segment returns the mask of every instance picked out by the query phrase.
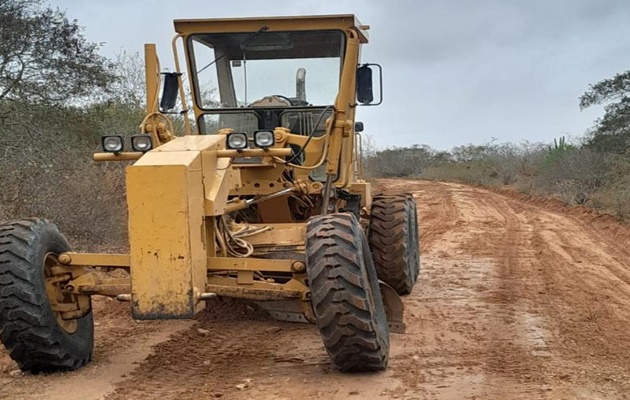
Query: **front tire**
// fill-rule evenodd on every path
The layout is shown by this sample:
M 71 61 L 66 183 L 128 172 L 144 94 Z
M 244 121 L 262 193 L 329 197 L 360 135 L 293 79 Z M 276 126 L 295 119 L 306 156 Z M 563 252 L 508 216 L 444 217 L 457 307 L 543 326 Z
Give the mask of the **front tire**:
M 42 219 L 27 219 L 0 226 L 0 340 L 7 348 L 11 357 L 23 371 L 29 371 L 34 373 L 75 370 L 87 364 L 91 359 L 93 348 L 93 319 L 91 311 L 83 317 L 73 320 L 63 320 L 58 313 L 53 310 L 47 292 L 47 281 L 50 275 L 50 267 L 55 261 L 57 255 L 70 250 L 67 241 L 54 224 Z M 49 293 L 64 297 L 62 292 L 52 290 L 49 285 Z M 55 301 L 70 301 L 62 298 Z
M 364 233 L 355 217 L 350 214 L 331 214 L 311 218 L 307 224 L 306 247 L 306 263 L 312 302 L 317 324 L 326 349 L 336 367 L 345 372 L 384 370 L 387 366 L 389 351 L 389 331 L 384 307 L 375 270 Z

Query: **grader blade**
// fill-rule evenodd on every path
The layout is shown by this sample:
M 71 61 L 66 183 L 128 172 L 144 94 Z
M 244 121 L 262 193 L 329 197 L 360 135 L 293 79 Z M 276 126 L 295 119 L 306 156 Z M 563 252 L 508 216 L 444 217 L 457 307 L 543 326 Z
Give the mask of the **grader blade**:
M 305 303 L 301 301 L 267 301 L 257 303 L 260 307 L 267 311 L 272 318 L 280 321 L 291 322 L 310 323 L 314 322 L 314 317 L 311 310 L 307 309 L 311 307 L 309 303 Z

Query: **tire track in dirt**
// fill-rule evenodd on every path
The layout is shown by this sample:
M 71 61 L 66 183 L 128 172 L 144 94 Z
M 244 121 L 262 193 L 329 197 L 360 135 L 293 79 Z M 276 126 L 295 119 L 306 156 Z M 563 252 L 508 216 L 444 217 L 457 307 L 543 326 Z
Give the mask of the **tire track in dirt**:
M 422 213 L 423 220 L 419 221 L 421 240 L 420 238 L 421 251 L 425 251 L 431 247 L 433 243 L 439 240 L 441 236 L 447 233 L 458 220 L 458 209 L 454 205 L 451 193 L 446 186 L 439 186 L 432 188 L 433 192 L 431 197 L 423 197 L 423 203 L 417 200 L 424 190 L 423 185 L 416 181 L 382 180 L 377 183 L 378 190 L 385 190 L 389 193 L 394 192 L 409 193 L 413 193 L 418 203 L 418 209 L 430 209 L 431 213 Z
M 548 320 L 556 337 L 558 349 L 565 359 L 565 369 L 564 380 L 583 380 L 585 376 L 601 387 L 613 391 L 620 386 L 626 389 L 630 386 L 627 370 L 630 363 L 630 349 L 627 340 L 628 323 L 630 319 L 629 248 L 624 244 L 629 229 L 608 224 L 593 224 L 590 216 L 586 222 L 577 217 L 567 217 L 566 213 L 547 210 L 509 197 L 508 203 L 514 207 L 521 207 L 533 222 L 534 229 L 533 244 L 536 251 L 537 270 L 542 277 L 543 289 L 529 292 L 535 297 L 534 302 L 549 316 Z M 611 235 L 610 230 L 616 231 L 617 235 Z
M 592 228 L 582 223 L 566 219 L 549 212 L 545 218 L 537 221 L 536 236 L 541 248 L 539 258 L 548 278 L 547 298 L 554 302 L 544 302 L 547 312 L 551 315 L 560 341 L 560 349 L 566 358 L 572 361 L 577 368 L 571 375 L 571 379 L 582 379 L 587 376 L 603 387 L 617 387 L 630 388 L 630 378 L 628 374 L 630 363 L 630 344 L 627 339 L 630 317 L 630 286 L 627 282 L 628 261 L 618 256 L 628 251 L 622 248 L 611 249 L 609 244 L 602 246 L 602 236 Z
M 97 298 L 93 301 L 95 320 L 95 346 L 93 358 L 90 364 L 81 370 L 67 373 L 34 375 L 19 373 L 17 366 L 2 349 L 0 353 L 0 400 L 98 400 L 113 390 L 116 383 L 125 379 L 126 375 L 135 369 L 136 365 L 150 355 L 154 345 L 169 340 L 172 335 L 189 327 L 192 323 L 188 321 L 167 322 L 163 321 L 152 321 L 134 322 L 130 317 L 129 304 L 118 302 L 108 298 Z
M 343 374 L 333 369 L 321 342 L 321 338 L 313 325 L 284 323 L 272 320 L 248 303 L 223 299 L 216 299 L 210 302 L 208 310 L 197 319 L 198 324 L 176 338 L 156 346 L 153 354 L 133 372 L 127 380 L 121 383 L 113 394 L 107 396 L 106 400 L 148 399 L 165 400 L 209 398 L 234 399 L 285 399 L 308 398 L 343 399 L 361 394 L 365 398 L 377 398 L 397 382 L 390 373 L 357 375 Z
M 476 238 L 467 243 L 463 243 L 469 255 L 480 255 L 489 254 L 493 260 L 495 277 L 485 294 L 484 300 L 491 303 L 493 310 L 491 320 L 490 337 L 487 344 L 489 357 L 487 367 L 490 371 L 513 378 L 538 381 L 538 384 L 548 384 L 547 380 L 543 376 L 550 338 L 546 326 L 546 321 L 528 295 L 531 290 L 541 285 L 541 278 L 532 273 L 535 262 L 531 246 L 533 229 L 527 217 L 519 210 L 510 206 L 504 198 L 488 193 L 464 190 L 475 202 L 473 209 L 486 211 L 487 218 L 495 219 L 491 224 L 492 228 L 485 231 L 482 238 Z
M 432 204 L 446 186 L 457 209 L 458 220 L 450 223 L 448 233 L 423 253 L 424 271 L 420 291 L 416 291 L 405 301 L 408 307 L 419 311 L 418 318 L 422 324 L 422 338 L 411 339 L 408 347 L 417 349 L 411 359 L 419 362 L 421 374 L 414 374 L 408 369 L 393 369 L 406 389 L 398 388 L 400 398 L 457 399 L 461 398 L 508 399 L 622 398 L 629 379 L 602 354 L 598 357 L 584 342 L 588 340 L 597 343 L 597 333 L 566 323 L 567 308 L 580 309 L 583 302 L 579 290 L 559 291 L 558 286 L 583 286 L 575 276 L 576 263 L 558 260 L 564 247 L 580 252 L 580 243 L 595 240 L 592 233 L 582 228 L 572 219 L 492 192 L 463 185 L 421 182 L 422 190 L 415 193 L 420 204 Z M 620 344 L 615 332 L 620 326 L 627 331 L 629 323 L 618 317 L 608 335 L 609 347 Z M 592 267 L 628 271 L 629 264 L 614 264 L 610 256 Z M 546 229 L 572 238 L 573 243 L 540 239 Z M 423 222 L 429 220 L 434 208 L 420 208 Z M 605 247 L 592 246 L 596 250 L 590 260 L 606 253 Z M 605 278 L 605 282 L 614 284 L 616 277 L 612 275 Z M 549 214 L 565 222 L 547 221 Z M 409 187 L 408 182 L 396 182 L 395 186 Z M 628 368 L 629 364 L 624 358 L 618 365 Z M 546 256 L 547 252 L 555 262 L 551 266 Z M 603 235 L 609 245 L 614 246 L 614 241 Z M 620 300 L 628 308 L 630 301 Z M 602 304 L 603 299 L 593 300 L 597 304 Z
M 491 300 L 497 294 L 505 307 L 517 319 L 507 318 L 490 331 L 502 338 L 512 338 L 512 343 L 493 339 L 490 344 L 494 350 L 487 353 L 514 354 L 495 365 L 504 369 L 501 375 L 526 382 L 527 386 L 514 392 L 513 396 L 527 398 L 543 388 L 543 392 L 536 394 L 544 398 L 621 398 L 628 385 L 629 348 L 623 334 L 628 328 L 630 299 L 628 291 L 630 287 L 625 282 L 630 266 L 614 239 L 576 219 L 485 190 L 448 184 L 476 202 L 473 213 L 479 217 L 481 210 L 493 208 L 501 215 L 505 222 L 490 229 L 466 246 L 467 255 L 484 254 L 490 248 L 501 275 L 499 281 L 503 288 L 498 292 L 490 293 Z M 620 312 L 615 317 L 609 311 L 612 302 Z M 494 315 L 502 315 L 501 310 L 495 310 Z M 523 391 L 531 390 L 531 394 L 525 396 Z M 494 235 L 498 227 L 501 235 Z M 515 251 L 517 263 L 513 263 Z M 508 346 L 496 346 L 497 342 Z
M 471 192 L 469 188 L 458 185 L 425 183 L 424 196 L 431 196 L 438 191 L 434 186 L 447 187 L 458 210 L 459 219 L 452 227 L 442 241 L 425 252 L 424 266 L 432 269 L 423 277 L 420 304 L 433 310 L 433 315 L 426 316 L 432 326 L 426 331 L 438 331 L 441 335 L 454 337 L 447 347 L 455 351 L 445 364 L 428 365 L 423 369 L 443 371 L 439 379 L 431 379 L 418 386 L 431 389 L 426 398 L 462 398 L 467 395 L 485 398 L 532 398 L 538 396 L 545 382 L 538 379 L 538 368 L 535 354 L 544 350 L 547 346 L 541 337 L 544 333 L 538 318 L 528 312 L 515 292 L 515 286 L 521 282 L 514 275 L 527 261 L 529 255 L 520 248 L 528 229 L 522 229 L 520 217 L 505 205 Z M 441 350 L 440 342 L 436 341 L 436 354 Z M 420 203 L 428 203 L 420 194 Z

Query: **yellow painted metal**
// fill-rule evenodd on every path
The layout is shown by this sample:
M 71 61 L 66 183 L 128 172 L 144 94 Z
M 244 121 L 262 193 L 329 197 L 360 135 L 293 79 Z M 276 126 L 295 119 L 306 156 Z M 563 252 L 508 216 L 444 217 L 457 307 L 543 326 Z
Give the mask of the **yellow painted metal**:
M 302 310 L 306 320 L 313 321 L 303 263 L 305 223 L 291 223 L 294 217 L 288 203 L 306 198 L 315 215 L 319 210 L 318 196 L 322 193 L 323 184 L 311 175 L 320 166 L 330 175 L 338 175 L 334 185 L 362 197 L 361 207 L 369 207 L 371 200 L 370 183 L 359 180 L 357 157 L 360 153 L 354 129 L 356 105 L 356 68 L 359 63 L 360 45 L 368 41 L 367 29 L 352 15 L 190 20 L 175 20 L 176 35 L 172 42 L 176 73 L 180 71 L 177 41 L 181 38 L 185 48 L 189 45 L 188 36 L 195 33 L 257 32 L 264 25 L 271 31 L 340 30 L 346 37 L 338 95 L 326 122 L 326 134 L 312 138 L 291 133 L 289 129 L 278 127 L 274 128 L 275 146 L 267 150 L 255 148 L 238 151 L 225 148 L 225 135 L 232 130 L 221 130 L 215 135 L 190 135 L 174 138 L 172 126 L 167 117 L 159 113 L 160 68 L 154 44 L 145 46 L 147 90 L 147 116 L 141 125 L 141 131 L 152 134 L 157 148 L 147 153 L 94 154 L 96 161 L 138 160 L 127 171 L 127 200 L 129 208 L 129 226 L 130 254 L 63 253 L 61 259 L 67 269 L 85 266 L 105 266 L 129 268 L 131 276 L 128 280 L 104 280 L 93 274 L 73 275 L 70 287 L 76 293 L 102 294 L 112 296 L 131 294 L 133 316 L 138 319 L 187 318 L 194 316 L 202 292 L 262 301 L 297 299 L 297 311 Z M 227 258 L 225 248 L 222 255 L 216 240 L 215 221 L 232 211 L 234 219 L 247 214 L 236 211 L 250 205 L 244 200 L 257 200 L 289 188 L 290 193 L 258 203 L 253 211 L 260 224 L 226 223 L 235 232 L 242 228 L 269 227 L 244 238 L 254 249 L 253 258 Z M 301 163 L 290 165 L 285 161 L 294 153 L 290 146 L 305 147 Z M 293 276 L 287 283 L 276 283 L 264 277 L 268 277 Z M 195 71 L 191 71 L 190 52 L 184 51 L 191 79 Z M 204 112 L 193 102 L 192 106 L 196 119 Z M 183 85 L 180 77 L 180 97 L 186 109 Z M 398 303 L 389 301 L 397 316 Z M 185 116 L 186 134 L 191 133 Z M 191 81 L 193 92 L 197 86 Z
M 132 303 L 132 312 L 135 319 L 192 318 L 197 308 L 196 293 L 202 291 L 206 282 L 206 261 L 204 203 L 202 160 L 201 153 L 205 148 L 214 146 L 218 138 L 187 136 L 174 140 L 147 154 L 135 164 L 127 168 L 127 200 L 129 212 L 129 235 L 131 263 Z
M 202 154 L 202 164 L 204 169 L 203 182 L 205 190 L 205 199 L 204 208 L 206 216 L 216 216 L 223 215 L 228 201 L 229 192 L 234 189 L 240 187 L 240 175 L 234 169 L 230 168 L 231 160 L 224 158 L 218 158 L 216 151 L 207 151 Z
M 326 168 L 327 174 L 336 174 L 339 172 L 341 176 L 336 185 L 340 187 L 345 187 L 351 175 L 353 146 L 354 142 L 352 137 L 350 141 L 346 138 L 352 136 L 356 106 L 356 67 L 357 63 L 348 62 L 348 60 L 359 60 L 359 39 L 355 33 L 347 30 L 346 59 L 344 63 L 341 76 L 339 92 L 335 105 L 336 112 Z M 343 154 L 345 163 L 340 166 L 342 158 Z
M 270 288 L 259 289 L 255 287 L 229 286 L 223 284 L 219 285 L 214 285 L 210 284 L 206 286 L 206 292 L 215 293 L 219 296 L 223 296 L 260 301 L 270 301 L 288 299 L 298 299 L 302 297 L 302 293 L 297 290 L 289 290 L 281 288 L 277 289 L 268 289 Z
M 183 42 L 183 39 L 181 35 L 176 35 L 172 40 L 172 48 L 175 65 L 175 72 L 178 74 L 177 77 L 179 85 L 179 91 L 180 99 L 182 107 L 182 115 L 184 123 L 184 132 L 186 136 L 192 134 L 192 129 L 191 124 L 189 118 L 189 111 L 181 72 L 179 56 L 177 48 L 177 41 L 181 38 Z
M 287 197 L 283 196 L 262 202 L 258 205 L 258 212 L 264 221 L 272 223 L 280 223 L 289 221 L 293 221 L 289 206 Z
M 200 151 L 217 150 L 223 148 L 224 139 L 226 138 L 214 135 L 198 136 L 194 135 L 192 136 L 186 136 L 178 138 L 155 149 L 148 154 L 168 152 L 178 152 L 191 151 L 196 152 Z
M 224 296 L 263 301 L 287 299 L 304 299 L 308 290 L 304 284 L 296 280 L 292 280 L 284 284 L 253 280 L 248 280 L 247 284 L 239 283 L 238 279 L 214 276 L 210 276 L 205 287 L 205 292 L 214 293 L 220 296 Z M 96 294 L 111 297 L 127 294 L 132 291 L 129 278 L 102 278 L 94 274 L 87 274 L 70 282 L 71 288 L 66 292 L 83 296 Z M 201 292 L 196 292 L 195 295 L 197 299 Z M 75 308 L 69 304 L 68 310 Z
M 208 270 L 211 271 L 230 270 L 235 271 L 253 271 L 276 272 L 292 272 L 296 263 L 301 263 L 297 260 L 285 259 L 242 258 L 222 257 L 212 257 L 208 259 Z
M 306 230 L 304 223 L 286 223 L 278 224 L 266 223 L 264 224 L 234 224 L 234 229 L 239 229 L 245 226 L 258 227 L 269 227 L 272 229 L 257 234 L 253 236 L 248 237 L 248 241 L 254 245 L 255 247 L 267 245 L 275 246 L 298 245 L 304 245 Z
M 66 292 L 78 295 L 92 295 L 96 294 L 106 296 L 114 297 L 121 294 L 127 294 L 131 293 L 131 283 L 129 277 L 121 278 L 107 277 L 94 271 L 82 275 L 68 282 L 65 288 Z
M 120 295 L 125 295 L 131 293 L 131 284 L 129 283 L 114 284 L 102 283 L 103 284 L 93 285 L 86 284 L 78 287 L 78 293 L 85 295 L 98 295 L 110 297 L 116 297 Z
M 120 153 L 97 153 L 93 154 L 93 161 L 134 161 L 140 159 L 144 153 L 136 152 L 122 152 Z
M 353 194 L 361 194 L 361 206 L 368 208 L 371 206 L 372 194 L 371 185 L 369 182 L 362 180 L 353 181 L 348 189 L 348 191 Z
M 225 137 L 220 135 L 192 135 L 178 138 L 148 153 L 143 160 L 148 158 L 156 165 L 169 158 L 177 159 L 181 153 L 195 152 L 199 154 L 201 180 L 197 183 L 204 187 L 204 212 L 206 216 L 223 215 L 230 190 L 239 186 L 239 174 L 230 167 L 231 163 L 229 159 L 217 157 L 217 152 L 224 149 Z
M 237 281 L 237 279 L 218 276 L 209 276 L 208 283 L 205 288 L 206 292 L 215 293 L 221 296 L 235 297 L 261 301 L 289 299 L 305 299 L 309 291 L 308 287 L 298 280 L 293 279 L 286 283 L 282 284 L 275 283 L 257 280 L 245 285 L 240 285 Z
M 66 332 L 70 334 L 74 333 L 78 327 L 78 320 L 66 317 L 67 313 L 80 310 L 80 307 L 77 296 L 69 295 L 63 291 L 64 282 L 71 280 L 71 274 L 67 273 L 62 273 L 55 276 L 53 268 L 58 264 L 56 254 L 49 253 L 45 257 L 43 268 L 45 279 L 45 291 L 49 302 L 56 318 L 58 325 Z
M 160 65 L 155 46 L 155 44 L 145 44 L 145 67 L 146 97 L 146 116 L 141 123 L 139 128 L 141 133 L 146 133 L 152 135 L 153 146 L 156 147 L 173 139 L 174 137 L 173 128 L 171 120 L 159 112 L 159 91 L 161 83 L 160 70 Z
M 127 254 L 114 254 L 92 253 L 84 253 L 66 252 L 59 255 L 59 262 L 66 265 L 89 266 L 117 267 L 126 268 L 130 267 L 130 256 Z
M 249 270 L 245 271 L 242 271 L 242 270 L 237 272 L 237 274 L 236 281 L 238 285 L 253 285 L 254 283 L 254 271 Z
M 148 44 L 150 43 L 144 45 L 145 57 L 145 72 L 146 94 L 146 113 L 151 114 L 158 111 L 158 101 L 160 85 L 160 67 L 155 44 Z
M 346 15 L 310 16 L 291 17 L 185 20 L 175 20 L 175 29 L 184 39 L 191 34 L 200 33 L 243 32 L 257 32 L 263 25 L 271 31 L 327 30 L 335 29 L 344 32 L 346 36 L 346 49 L 339 91 L 334 107 L 335 111 L 334 121 L 329 122 L 332 129 L 330 138 L 326 135 L 311 142 L 305 153 L 306 159 L 303 166 L 293 166 L 296 179 L 309 179 L 310 169 L 327 160 L 326 170 L 328 174 L 337 175 L 335 187 L 346 187 L 355 178 L 353 161 L 354 147 L 354 124 L 356 84 L 356 67 L 359 62 L 359 45 L 368 42 L 367 31 L 370 27 L 360 23 L 354 15 Z M 260 194 L 273 192 L 267 186 L 274 181 L 260 177 L 260 172 L 250 167 L 241 170 L 243 186 L 237 193 L 253 193 Z M 190 53 L 186 51 L 191 87 L 195 88 L 194 71 L 190 71 Z M 306 139 L 302 135 L 290 135 L 294 137 L 284 143 L 291 144 Z M 195 117 L 198 118 L 205 112 L 193 101 Z M 280 176 L 284 167 L 277 168 L 276 176 Z M 278 220 L 283 218 L 278 215 Z
M 284 259 L 244 258 L 219 257 L 208 257 L 206 263 L 208 270 L 232 270 L 236 271 L 240 270 L 259 271 L 282 272 L 291 272 L 293 264 L 301 262 L 297 260 Z M 63 253 L 60 257 L 68 257 L 63 264 L 71 266 L 86 266 L 115 267 L 127 269 L 131 266 L 131 257 L 126 254 L 106 254 L 84 253 Z M 93 285 L 99 284 L 95 281 L 89 281 Z
M 174 21 L 175 31 L 185 36 L 194 33 L 248 32 L 256 32 L 263 26 L 268 27 L 270 31 L 298 31 L 321 30 L 354 30 L 359 36 L 362 44 L 368 42 L 368 27 L 364 25 L 352 14 L 347 14 L 343 15 L 326 15 L 304 16 L 280 17 L 245 18 L 215 19 L 190 19 L 186 20 L 182 19 Z
M 217 150 L 217 156 L 220 157 L 280 157 L 286 157 L 291 156 L 292 152 L 291 148 L 271 148 L 269 149 L 256 149 L 234 150 L 230 149 L 222 150 Z

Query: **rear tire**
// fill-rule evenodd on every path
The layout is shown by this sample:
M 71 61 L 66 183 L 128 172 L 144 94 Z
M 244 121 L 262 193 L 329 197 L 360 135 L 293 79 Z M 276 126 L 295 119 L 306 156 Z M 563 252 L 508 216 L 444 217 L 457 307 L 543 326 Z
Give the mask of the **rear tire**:
M 420 266 L 418 225 L 416 205 L 412 195 L 376 195 L 372 201 L 368 238 L 378 278 L 393 288 L 400 295 L 410 294 L 419 276 Z
M 412 229 L 413 234 L 412 243 L 414 243 L 412 255 L 412 261 L 414 265 L 415 276 L 414 277 L 414 282 L 417 282 L 419 275 L 421 267 L 420 252 L 420 245 L 419 228 L 417 206 L 416 202 L 412 195 L 410 195 L 407 200 L 411 206 L 412 210 L 413 219 L 411 223 Z
M 35 373 L 44 372 L 75 370 L 88 363 L 91 358 L 93 347 L 93 320 L 91 311 L 83 317 L 68 323 L 65 327 L 59 322 L 59 314 L 52 310 L 46 289 L 46 277 L 45 266 L 47 258 L 70 250 L 67 241 L 54 224 L 42 219 L 29 219 L 0 225 L 0 340 L 6 346 L 12 359 L 16 361 L 21 370 Z
M 376 274 L 365 235 L 354 215 L 344 213 L 319 216 L 310 219 L 307 224 L 306 245 L 306 263 L 312 302 L 317 324 L 325 347 L 335 366 L 345 372 L 372 371 L 384 370 L 387 366 L 389 351 L 389 329 Z

